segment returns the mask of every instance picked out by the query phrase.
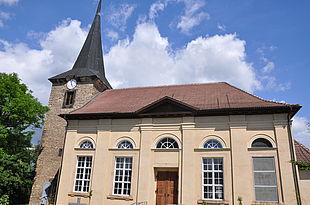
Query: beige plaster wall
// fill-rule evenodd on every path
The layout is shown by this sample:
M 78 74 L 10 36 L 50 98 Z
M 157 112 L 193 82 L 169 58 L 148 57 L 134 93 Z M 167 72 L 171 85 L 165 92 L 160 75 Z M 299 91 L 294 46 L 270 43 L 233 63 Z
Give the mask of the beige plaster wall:
M 301 198 L 302 204 L 305 205 L 310 204 L 310 170 L 299 170 L 298 174 L 299 176 L 299 183 Z
M 179 204 L 193 205 L 202 201 L 202 157 L 219 157 L 224 159 L 224 199 L 223 204 L 237 205 L 238 196 L 243 197 L 243 204 L 249 205 L 256 204 L 254 193 L 252 156 L 266 156 L 275 158 L 276 170 L 279 198 L 279 203 L 271 203 L 288 205 L 297 204 L 295 194 L 292 167 L 290 163 L 289 142 L 286 114 L 270 115 L 203 117 L 157 118 L 151 118 L 116 120 L 107 119 L 87 121 L 70 121 L 68 127 L 58 194 L 57 204 L 66 205 L 70 202 L 76 202 L 77 197 L 82 197 L 82 202 L 86 204 L 99 205 L 127 205 L 137 202 L 147 201 L 151 205 L 156 204 L 156 171 L 161 170 L 178 170 L 179 176 Z M 130 197 L 117 197 L 112 195 L 115 156 L 133 156 L 133 164 L 132 191 Z M 91 185 L 92 195 L 89 199 L 89 194 L 73 192 L 76 159 L 77 155 L 93 155 L 92 181 Z M 156 143 L 163 137 L 172 137 L 178 142 L 180 149 L 172 151 L 155 149 Z M 261 137 L 266 138 L 272 143 L 274 148 L 268 149 L 250 149 L 251 143 L 256 139 Z M 88 151 L 75 149 L 87 135 L 96 145 L 96 149 Z M 223 149 L 213 150 L 201 149 L 207 139 L 216 139 L 222 143 Z M 134 150 L 119 150 L 115 147 L 123 139 L 127 139 L 133 142 Z

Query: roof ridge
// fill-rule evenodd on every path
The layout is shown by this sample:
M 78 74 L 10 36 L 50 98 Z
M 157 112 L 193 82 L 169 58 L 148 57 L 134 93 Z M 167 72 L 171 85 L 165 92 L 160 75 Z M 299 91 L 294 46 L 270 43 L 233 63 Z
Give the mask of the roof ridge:
M 267 100 L 257 96 L 257 95 L 252 94 L 242 89 L 230 84 L 226 82 L 223 82 L 233 88 L 238 90 L 246 94 L 256 98 L 262 101 L 266 102 L 273 103 L 281 105 L 293 105 L 291 104 L 284 103 L 272 101 L 271 100 Z
M 203 85 L 218 84 L 222 84 L 227 82 L 211 82 L 209 83 L 198 83 L 182 84 L 178 84 L 166 85 L 162 85 L 146 86 L 131 87 L 125 88 L 114 88 L 113 90 L 109 90 L 109 91 L 122 90 L 137 89 L 144 88 L 156 88 L 167 87 L 171 87 L 188 86 Z

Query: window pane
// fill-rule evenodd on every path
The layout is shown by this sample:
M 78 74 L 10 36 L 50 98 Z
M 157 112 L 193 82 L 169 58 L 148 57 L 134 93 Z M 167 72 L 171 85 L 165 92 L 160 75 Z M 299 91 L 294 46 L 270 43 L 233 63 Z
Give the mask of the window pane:
M 219 200 L 223 199 L 223 159 L 221 158 L 204 158 L 203 161 L 203 176 L 203 195 L 204 199 L 213 200 Z
M 216 148 L 214 149 L 222 148 L 222 146 L 220 142 L 216 140 L 208 140 L 204 145 L 203 147 L 209 149 Z
M 83 142 L 82 142 L 80 146 L 81 149 L 93 149 L 94 148 L 93 143 L 88 140 L 87 140 Z
M 267 201 L 276 202 L 278 201 L 278 198 L 277 187 L 256 187 L 255 189 L 255 193 L 256 201 L 262 201 L 269 202 Z
M 77 159 L 77 163 L 76 176 L 75 182 L 74 191 L 81 192 L 87 192 L 89 191 L 90 179 L 91 174 L 92 158 L 91 156 L 85 157 L 80 157 L 80 155 Z
M 273 157 L 255 157 L 254 159 L 253 157 L 254 171 L 273 171 L 275 170 L 274 159 Z
M 276 186 L 277 182 L 276 183 L 276 178 L 275 173 L 263 172 L 257 172 L 259 173 L 254 173 L 255 186 L 256 185 Z
M 132 158 L 130 157 L 117 157 L 115 161 L 115 170 L 114 183 L 113 194 L 118 195 L 130 195 L 131 188 L 132 162 Z
M 273 157 L 254 157 L 253 160 L 254 177 L 255 197 L 256 201 L 263 201 L 268 202 L 270 201 L 277 202 L 278 200 L 277 184 L 274 159 Z
M 120 149 L 133 149 L 133 146 L 131 142 L 127 140 L 123 140 L 125 141 L 120 142 L 117 147 Z
M 158 142 L 156 148 L 163 149 L 176 149 L 180 148 L 178 146 L 178 144 L 174 139 L 170 138 L 164 138 Z
M 262 138 L 257 138 L 259 139 L 254 140 L 251 146 L 251 147 L 258 148 L 265 148 L 263 147 L 267 148 L 270 147 L 268 148 L 272 148 L 272 144 L 266 139 Z

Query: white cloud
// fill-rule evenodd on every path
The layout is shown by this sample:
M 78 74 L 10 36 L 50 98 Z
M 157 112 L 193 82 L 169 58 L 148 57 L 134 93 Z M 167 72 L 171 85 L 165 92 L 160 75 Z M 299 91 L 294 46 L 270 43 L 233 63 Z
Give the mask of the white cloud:
M 277 48 L 277 46 L 271 45 L 270 47 L 269 45 L 269 50 L 272 51 L 276 50 Z
M 176 25 L 176 27 L 186 34 L 189 34 L 192 28 L 200 24 L 203 20 L 211 18 L 210 17 L 210 15 L 206 12 L 201 11 L 201 9 L 205 6 L 205 2 L 202 0 L 159 0 L 150 6 L 149 15 L 149 20 L 153 20 L 158 16 L 158 12 L 163 10 L 167 7 L 169 3 L 182 3 L 185 5 L 184 9 L 184 13 L 180 16 Z
M 198 25 L 205 19 L 209 19 L 210 17 L 211 16 L 207 13 L 199 10 L 205 6 L 205 2 L 201 0 L 178 0 L 181 2 L 185 3 L 185 14 L 180 17 L 180 21 L 178 22 L 177 27 L 178 28 L 184 33 L 189 33 L 193 27 L 197 26 Z
M 210 17 L 209 16 L 208 14 L 204 12 L 201 12 L 193 16 L 187 15 L 181 16 L 180 22 L 177 24 L 177 28 L 178 28 L 184 33 L 189 33 L 192 28 L 200 24 L 200 22 L 206 18 Z
M 283 91 L 287 90 L 291 88 L 291 84 L 290 82 L 282 83 L 278 83 L 276 78 L 273 76 L 272 76 L 265 75 L 260 77 L 261 81 L 264 82 L 265 86 L 263 87 L 268 90 L 272 89 L 276 91 Z
M 139 86 L 182 83 L 196 83 L 220 81 L 227 81 L 250 92 L 258 89 L 261 87 L 260 83 L 257 79 L 253 68 L 250 63 L 247 63 L 245 59 L 245 42 L 237 38 L 235 34 L 219 35 L 208 37 L 200 37 L 188 43 L 185 48 L 172 52 L 170 50 L 170 45 L 168 39 L 161 36 L 156 25 L 152 23 L 144 23 L 138 25 L 132 40 L 127 39 L 119 41 L 117 45 L 113 46 L 105 57 L 106 68 L 109 79 L 113 81 L 117 81 L 119 87 Z
M 289 82 L 279 83 L 278 81 L 275 77 L 270 75 L 270 74 L 275 68 L 276 67 L 274 62 L 270 60 L 266 57 L 266 53 L 274 51 L 274 50 L 278 48 L 275 46 L 263 46 L 257 49 L 258 54 L 259 52 L 261 63 L 262 61 L 263 65 L 260 71 L 262 76 L 260 76 L 261 81 L 263 81 L 265 85 L 265 89 L 272 89 L 276 91 L 283 91 L 287 90 L 291 88 L 291 82 L 287 81 Z
M 18 0 L 0 0 L 0 4 L 12 5 L 17 3 L 20 1 Z
M 119 34 L 116 32 L 112 30 L 109 30 L 107 33 L 107 37 L 108 37 L 113 41 L 115 41 L 119 39 Z
M 171 0 L 160 0 L 151 5 L 149 12 L 149 18 L 152 20 L 158 16 L 158 12 L 161 11 L 163 11 L 170 1 L 171 2 L 173 1 Z
M 268 73 L 272 71 L 275 67 L 275 66 L 274 62 L 268 61 L 267 60 L 266 64 L 262 69 L 264 73 Z
M 0 19 L 10 19 L 11 15 L 10 13 L 6 12 L 0 11 Z
M 220 31 L 225 32 L 226 30 L 226 26 L 223 24 L 217 24 L 217 27 Z
M 134 10 L 135 10 L 136 6 L 134 5 L 125 4 L 121 4 L 120 6 L 111 8 L 111 14 L 109 14 L 109 21 L 114 27 L 119 29 L 119 30 L 123 31 L 126 29 L 126 25 L 128 18 L 132 15 Z
M 15 44 L 0 40 L 0 62 L 1 72 L 5 72 L 10 73 L 14 72 L 18 73 L 21 79 L 34 91 L 34 95 L 39 98 L 39 100 L 45 104 L 47 104 L 48 97 L 50 90 L 50 84 L 47 79 L 66 70 L 70 70 L 77 55 L 86 36 L 87 32 L 80 27 L 81 23 L 79 21 L 67 19 L 69 20 L 64 21 L 56 28 L 48 33 L 45 38 L 40 41 L 41 49 L 31 49 L 26 44 L 20 43 Z
M 301 117 L 295 116 L 293 119 L 292 130 L 293 136 L 295 139 L 309 148 L 310 148 L 310 133 L 309 128 L 306 123 L 310 122 L 309 121 L 307 118 L 303 117 Z
M 4 27 L 4 20 L 7 20 L 11 18 L 11 14 L 7 12 L 0 11 L 0 28 L 3 27 Z
M 268 73 L 272 71 L 275 67 L 275 66 L 274 62 L 270 61 L 268 61 L 270 60 L 266 58 L 264 53 L 262 51 L 261 53 L 262 57 L 261 58 L 261 62 L 262 60 L 265 64 L 265 65 L 262 69 L 263 73 Z

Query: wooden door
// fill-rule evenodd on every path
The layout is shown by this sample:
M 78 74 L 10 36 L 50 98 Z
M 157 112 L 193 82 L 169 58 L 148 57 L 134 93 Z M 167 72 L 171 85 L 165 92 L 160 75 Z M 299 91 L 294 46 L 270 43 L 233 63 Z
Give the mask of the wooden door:
M 165 171 L 159 171 L 157 174 L 157 181 L 156 200 L 156 205 L 178 204 L 178 174 L 177 172 Z

